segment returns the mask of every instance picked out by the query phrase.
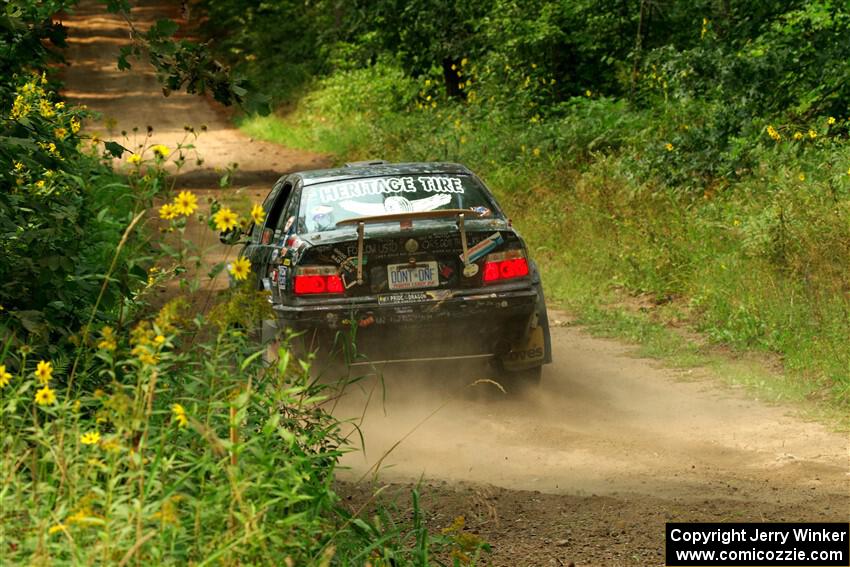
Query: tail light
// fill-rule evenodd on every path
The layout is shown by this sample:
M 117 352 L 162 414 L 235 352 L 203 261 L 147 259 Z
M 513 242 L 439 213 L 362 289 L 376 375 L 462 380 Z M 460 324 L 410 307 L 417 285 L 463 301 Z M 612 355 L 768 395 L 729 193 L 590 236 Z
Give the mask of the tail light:
M 485 258 L 483 273 L 483 283 L 490 283 L 528 276 L 529 272 L 527 260 L 522 250 L 511 250 L 503 252 L 490 254 Z
M 293 288 L 295 295 L 332 294 L 340 294 L 344 293 L 344 287 L 341 279 L 336 269 L 332 267 L 312 266 L 298 267 L 293 279 Z

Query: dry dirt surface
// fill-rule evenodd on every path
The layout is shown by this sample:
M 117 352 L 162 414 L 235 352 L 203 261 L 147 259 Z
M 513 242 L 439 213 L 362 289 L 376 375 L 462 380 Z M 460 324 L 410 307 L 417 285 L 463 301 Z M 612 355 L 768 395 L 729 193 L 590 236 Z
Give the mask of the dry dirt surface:
M 406 515 L 412 486 L 419 483 L 428 524 L 437 532 L 463 514 L 468 529 L 493 545 L 487 561 L 494 565 L 662 565 L 665 521 L 847 521 L 850 516 L 850 441 L 847 435 L 797 417 L 794 408 L 765 405 L 742 391 L 725 387 L 704 372 L 685 374 L 633 356 L 631 347 L 587 335 L 570 324 L 553 327 L 554 363 L 545 369 L 541 386 L 506 396 L 487 383 L 469 387 L 476 379 L 492 377 L 485 367 L 473 365 L 379 368 L 348 390 L 332 411 L 358 428 L 351 437 L 365 447 L 344 457 L 339 488 L 345 506 L 368 512 L 376 500 L 398 503 L 400 516 Z M 88 128 L 120 140 L 120 131 L 153 126 L 153 141 L 173 147 L 185 137 L 184 125 L 208 127 L 195 144 L 205 163 L 191 166 L 178 183 L 203 195 L 225 197 L 234 193 L 259 201 L 282 173 L 327 165 L 326 157 L 253 140 L 240 133 L 219 110 L 202 98 L 178 93 L 164 99 L 153 72 L 142 64 L 127 74 L 116 70 L 117 49 L 129 40 L 126 25 L 117 17 L 106 15 L 98 2 L 83 2 L 76 13 L 64 19 L 70 33 L 65 96 L 103 114 L 104 120 Z M 179 16 L 169 2 L 142 2 L 133 12 L 142 27 L 161 15 Z M 234 188 L 226 194 L 217 188 L 217 171 L 234 162 L 240 164 Z M 213 247 L 207 261 L 216 261 L 228 255 L 224 247 Z M 373 500 L 374 491 L 387 483 L 390 487 Z M 567 321 L 568 315 L 554 312 L 551 319 Z

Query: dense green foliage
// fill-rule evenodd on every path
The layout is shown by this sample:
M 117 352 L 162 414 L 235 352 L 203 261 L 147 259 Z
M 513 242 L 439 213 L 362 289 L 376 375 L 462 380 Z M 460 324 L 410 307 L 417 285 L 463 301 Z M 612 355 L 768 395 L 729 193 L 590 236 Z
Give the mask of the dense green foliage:
M 72 2 L 16 2 L 9 5 L 0 21 L 0 67 L 4 71 L 0 92 L 0 254 L 0 302 L 4 316 L 1 328 L 17 337 L 17 341 L 48 349 L 54 355 L 73 348 L 67 339 L 81 328 L 82 322 L 93 316 L 100 320 L 114 318 L 122 297 L 129 295 L 132 265 L 121 261 L 112 272 L 116 284 L 107 288 L 98 303 L 103 276 L 134 210 L 145 202 L 98 155 L 103 147 L 92 143 L 79 131 L 87 115 L 83 109 L 65 107 L 46 74 L 49 63 L 63 60 L 58 48 L 64 45 L 65 29 L 50 18 L 58 11 L 72 6 Z
M 439 0 L 311 3 L 307 10 L 300 5 L 208 0 L 211 38 L 224 29 L 240 29 L 217 42 L 234 64 L 266 85 L 288 109 L 297 101 L 297 111 L 285 118 L 248 118 L 243 124 L 253 135 L 336 153 L 340 159 L 365 158 L 459 160 L 480 171 L 501 196 L 542 259 L 549 295 L 580 310 L 607 304 L 623 294 L 648 296 L 664 317 L 685 320 L 720 343 L 777 352 L 815 396 L 828 392 L 840 405 L 850 403 L 850 356 L 844 347 L 850 337 L 850 306 L 846 297 L 850 279 L 850 147 L 848 141 L 850 10 L 829 0 L 736 3 L 708 0 L 685 3 L 485 0 L 457 4 Z

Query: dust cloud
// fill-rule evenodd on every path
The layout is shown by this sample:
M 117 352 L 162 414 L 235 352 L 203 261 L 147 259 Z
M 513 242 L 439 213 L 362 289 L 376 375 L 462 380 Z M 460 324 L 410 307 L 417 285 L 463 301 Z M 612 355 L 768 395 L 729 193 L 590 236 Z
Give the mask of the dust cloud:
M 684 380 L 682 375 L 631 355 L 628 347 L 585 335 L 575 328 L 553 328 L 555 364 L 546 366 L 541 384 L 504 392 L 488 381 L 498 376 L 486 363 L 461 361 L 351 369 L 356 379 L 332 405 L 333 414 L 346 421 L 351 440 L 359 449 L 344 455 L 340 477 L 346 480 L 373 479 L 384 482 L 406 482 L 418 480 L 483 483 L 507 488 L 557 493 L 610 495 L 635 493 L 674 497 L 714 497 L 775 500 L 805 499 L 810 488 L 834 492 L 838 498 L 848 500 L 850 483 L 847 439 L 817 424 L 808 423 L 719 385 L 710 378 Z

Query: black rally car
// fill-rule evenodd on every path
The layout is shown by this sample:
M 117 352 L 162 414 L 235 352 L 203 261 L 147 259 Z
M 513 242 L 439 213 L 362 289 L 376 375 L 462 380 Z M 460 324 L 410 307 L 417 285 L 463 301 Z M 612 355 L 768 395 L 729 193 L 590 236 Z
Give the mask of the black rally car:
M 341 168 L 298 172 L 280 178 L 263 204 L 266 215 L 263 225 L 250 228 L 250 240 L 240 254 L 250 259 L 258 287 L 270 290 L 277 329 L 307 330 L 326 337 L 348 330 L 355 330 L 357 349 L 373 360 L 393 361 L 491 357 L 500 369 L 538 380 L 542 365 L 551 362 L 551 344 L 541 278 L 524 242 L 482 181 L 465 166 L 451 163 L 412 163 L 360 162 Z

